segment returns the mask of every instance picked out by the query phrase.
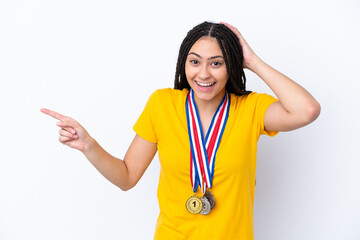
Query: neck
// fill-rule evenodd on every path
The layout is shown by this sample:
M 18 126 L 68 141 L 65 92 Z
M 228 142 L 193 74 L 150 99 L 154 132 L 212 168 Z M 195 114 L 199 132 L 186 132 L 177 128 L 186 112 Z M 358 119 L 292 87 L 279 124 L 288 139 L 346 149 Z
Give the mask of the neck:
M 201 115 L 203 114 L 207 115 L 210 114 L 211 116 L 213 115 L 220 104 L 225 94 L 225 89 L 222 93 L 217 95 L 217 96 L 210 100 L 207 100 L 199 99 L 195 93 L 194 97 L 197 107 Z

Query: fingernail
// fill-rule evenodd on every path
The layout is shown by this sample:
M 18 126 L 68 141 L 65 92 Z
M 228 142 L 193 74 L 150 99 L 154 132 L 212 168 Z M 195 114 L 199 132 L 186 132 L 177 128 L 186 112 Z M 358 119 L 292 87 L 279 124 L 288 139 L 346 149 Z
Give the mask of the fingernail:
M 60 121 L 55 124 L 60 125 L 61 125 L 61 121 Z
M 76 131 L 74 130 L 72 130 L 72 132 L 74 135 Z

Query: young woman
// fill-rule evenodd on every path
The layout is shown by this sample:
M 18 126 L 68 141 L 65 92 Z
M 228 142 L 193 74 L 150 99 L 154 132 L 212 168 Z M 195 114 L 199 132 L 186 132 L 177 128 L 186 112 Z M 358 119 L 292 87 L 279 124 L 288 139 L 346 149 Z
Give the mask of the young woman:
M 257 143 L 261 134 L 274 136 L 280 131 L 288 131 L 302 127 L 314 121 L 320 113 L 320 105 L 305 89 L 261 60 L 249 46 L 237 29 L 229 24 L 204 22 L 189 31 L 180 48 L 176 71 L 174 88 L 161 89 L 154 92 L 149 99 L 144 110 L 134 126 L 136 134 L 123 160 L 113 157 L 100 146 L 76 120 L 44 108 L 42 112 L 60 120 L 57 125 L 61 127 L 59 141 L 67 146 L 80 150 L 88 159 L 108 180 L 125 191 L 135 186 L 158 150 L 161 168 L 158 190 L 158 197 L 160 209 L 154 239 L 254 239 L 253 224 L 253 213 Z M 277 99 L 269 95 L 246 91 L 245 86 L 246 79 L 242 68 L 247 68 L 259 76 L 271 89 L 275 94 Z

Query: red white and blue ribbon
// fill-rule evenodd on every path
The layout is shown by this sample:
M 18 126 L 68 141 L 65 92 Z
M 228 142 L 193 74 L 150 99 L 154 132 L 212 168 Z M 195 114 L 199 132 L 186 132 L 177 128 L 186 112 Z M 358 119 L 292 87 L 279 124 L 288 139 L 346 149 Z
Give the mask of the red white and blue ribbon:
M 198 110 L 194 98 L 194 91 L 191 89 L 188 94 L 186 101 L 186 111 L 191 152 L 190 157 L 190 175 L 193 191 L 196 192 L 199 185 L 200 185 L 202 193 L 205 193 L 206 188 L 212 188 L 212 181 L 214 173 L 215 159 L 222 135 L 224 131 L 229 113 L 230 100 L 229 95 L 227 92 L 218 107 L 213 117 L 207 133 L 205 137 L 204 136 Z

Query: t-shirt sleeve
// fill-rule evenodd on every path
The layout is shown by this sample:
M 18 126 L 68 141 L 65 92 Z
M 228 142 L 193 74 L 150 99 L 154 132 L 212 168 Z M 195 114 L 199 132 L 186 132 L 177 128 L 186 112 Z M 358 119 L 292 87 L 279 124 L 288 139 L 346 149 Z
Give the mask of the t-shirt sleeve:
M 280 132 L 276 131 L 270 131 L 265 129 L 264 122 L 265 114 L 269 106 L 273 103 L 278 101 L 279 100 L 270 95 L 262 93 L 253 93 L 254 95 L 256 107 L 255 117 L 257 120 L 258 129 L 259 129 L 258 135 L 266 135 L 272 137 L 278 134 Z
M 156 104 L 158 92 L 156 91 L 152 93 L 152 94 L 148 100 L 143 111 L 133 127 L 133 130 L 140 136 L 144 139 L 150 142 L 155 143 L 158 141 L 155 130 L 155 122 L 156 110 L 155 108 L 157 104 Z

